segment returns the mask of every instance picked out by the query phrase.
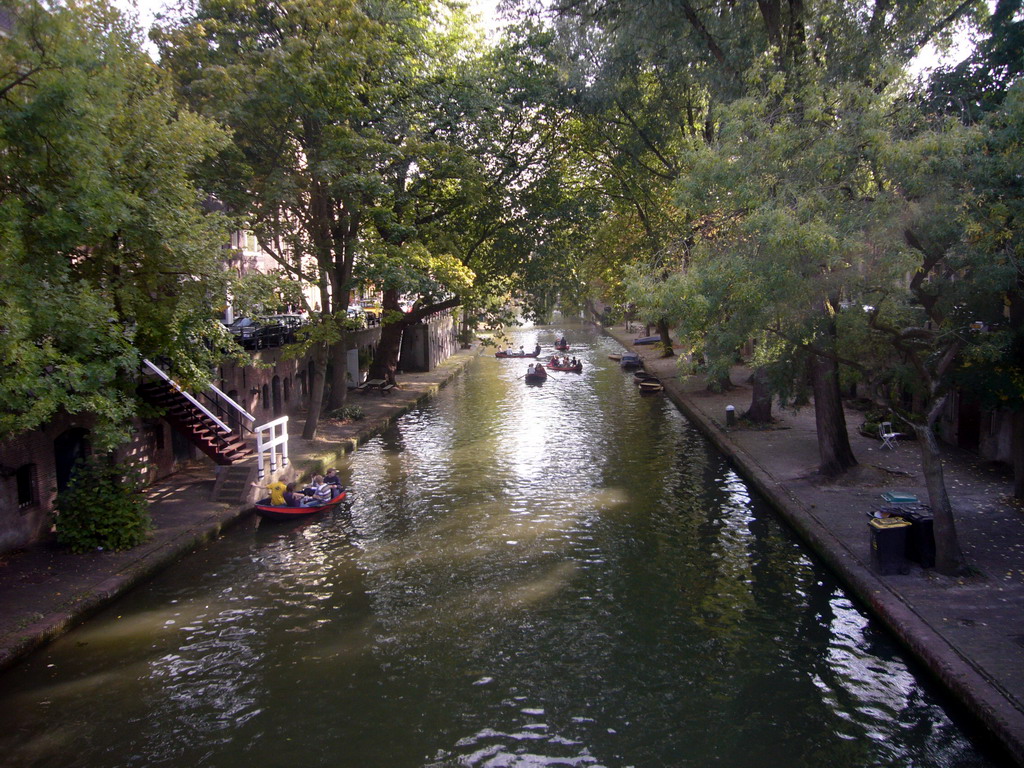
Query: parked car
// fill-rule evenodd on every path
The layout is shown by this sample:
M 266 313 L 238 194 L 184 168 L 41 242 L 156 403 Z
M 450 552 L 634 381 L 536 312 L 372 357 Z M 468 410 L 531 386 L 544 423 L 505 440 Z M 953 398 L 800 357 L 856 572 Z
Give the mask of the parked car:
M 245 349 L 257 349 L 282 345 L 296 341 L 295 331 L 307 322 L 305 316 L 297 314 L 276 314 L 253 318 L 245 317 L 239 319 L 226 327 Z
M 255 319 L 247 317 L 242 317 L 235 320 L 231 323 L 226 325 L 227 330 L 231 333 L 242 346 L 246 348 L 256 348 L 258 324 Z

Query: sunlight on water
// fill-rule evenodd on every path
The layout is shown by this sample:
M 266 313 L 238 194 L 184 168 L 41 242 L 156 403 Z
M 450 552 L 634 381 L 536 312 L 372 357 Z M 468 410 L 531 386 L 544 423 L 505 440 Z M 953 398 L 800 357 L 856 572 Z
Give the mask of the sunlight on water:
M 586 328 L 528 328 L 512 338 L 514 346 L 550 345 L 563 331 L 586 366 L 583 374 L 553 374 L 545 384 L 530 387 L 520 379 L 528 363 L 485 356 L 431 401 L 361 448 L 340 467 L 353 492 L 346 508 L 299 524 L 245 524 L 5 675 L 0 700 L 3 766 L 255 766 L 329 765 L 336 768 L 608 766 L 849 767 L 921 765 L 954 768 L 994 765 L 952 721 L 934 690 L 916 676 L 895 647 L 791 536 L 762 502 L 662 396 L 645 397 L 607 355 L 618 347 Z

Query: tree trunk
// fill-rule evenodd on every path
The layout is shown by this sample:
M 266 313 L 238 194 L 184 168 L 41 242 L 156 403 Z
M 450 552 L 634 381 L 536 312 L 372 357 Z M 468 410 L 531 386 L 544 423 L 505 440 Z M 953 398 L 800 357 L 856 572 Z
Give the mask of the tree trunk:
M 424 306 L 407 313 L 401 312 L 398 290 L 390 289 L 384 291 L 382 303 L 382 320 L 380 340 L 370 370 L 370 378 L 380 378 L 394 384 L 405 329 L 433 313 L 458 306 L 462 302 L 460 298 L 449 299 L 438 304 Z M 392 320 L 388 320 L 389 314 Z
M 1019 408 L 1011 414 L 1011 441 L 1013 461 L 1013 494 L 1015 498 L 1024 500 L 1024 408 Z
M 341 408 L 346 404 L 348 392 L 348 333 L 343 331 L 339 341 L 331 345 L 329 350 L 330 368 L 330 390 L 328 398 L 328 410 L 333 411 Z M 359 382 L 352 382 L 354 386 Z
M 469 349 L 472 347 L 470 331 L 469 315 L 467 311 L 462 311 L 460 314 L 460 329 L 459 333 L 460 349 Z
M 404 331 L 408 321 L 399 304 L 399 293 L 397 289 L 387 289 L 383 291 L 381 322 L 381 334 L 370 370 L 369 379 L 385 379 L 389 384 L 394 384 Z M 394 313 L 402 314 L 399 319 Z
M 307 417 L 301 437 L 306 440 L 313 440 L 316 436 L 324 397 L 325 381 L 325 372 L 327 351 L 323 343 L 315 345 L 313 354 L 314 368 L 310 389 Z
M 953 576 L 961 574 L 965 571 L 965 560 L 959 545 L 952 508 L 945 486 L 943 469 L 938 445 L 932 425 L 946 398 L 942 398 L 940 403 L 932 407 L 927 424 L 914 423 L 913 426 L 921 452 L 922 464 L 933 520 L 933 528 L 936 550 L 936 568 L 941 574 Z
M 656 326 L 661 338 L 662 358 L 674 357 L 674 353 L 669 330 L 668 322 L 664 319 L 660 319 Z
M 767 369 L 762 366 L 755 369 L 752 375 L 753 389 L 750 407 L 743 416 L 747 420 L 756 424 L 768 424 L 772 422 L 772 404 L 773 396 L 769 386 Z
M 857 461 L 850 446 L 849 439 L 841 397 L 837 364 L 833 359 L 819 355 L 813 355 L 811 359 L 811 375 L 818 445 L 820 461 L 819 470 L 825 476 L 834 477 L 857 465 Z

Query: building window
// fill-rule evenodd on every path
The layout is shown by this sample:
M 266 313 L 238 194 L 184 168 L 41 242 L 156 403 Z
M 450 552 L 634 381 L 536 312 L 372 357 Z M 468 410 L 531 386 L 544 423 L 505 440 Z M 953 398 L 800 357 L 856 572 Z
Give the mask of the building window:
M 24 509 L 29 507 L 38 505 L 39 501 L 36 464 L 26 464 L 17 469 L 15 476 L 17 484 L 18 500 L 19 509 Z

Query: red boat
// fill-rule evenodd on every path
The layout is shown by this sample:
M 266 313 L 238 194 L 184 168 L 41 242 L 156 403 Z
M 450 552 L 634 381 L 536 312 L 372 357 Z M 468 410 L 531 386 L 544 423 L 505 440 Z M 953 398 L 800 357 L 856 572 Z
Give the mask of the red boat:
M 543 367 L 538 364 L 534 372 L 529 372 L 524 375 L 525 382 L 529 384 L 536 384 L 543 383 L 548 377 L 546 372 Z
M 545 366 L 550 370 L 562 372 L 567 372 L 582 373 L 583 367 L 581 361 L 574 366 L 560 366 L 550 362 Z
M 269 497 L 261 499 L 255 503 L 255 512 L 265 519 L 280 521 L 299 519 L 309 515 L 325 511 L 336 506 L 347 497 L 347 490 L 340 490 L 335 496 L 321 504 L 309 506 L 276 506 L 269 503 Z
M 554 349 L 561 351 L 569 351 L 570 347 L 569 343 L 564 339 L 559 339 L 554 345 Z

